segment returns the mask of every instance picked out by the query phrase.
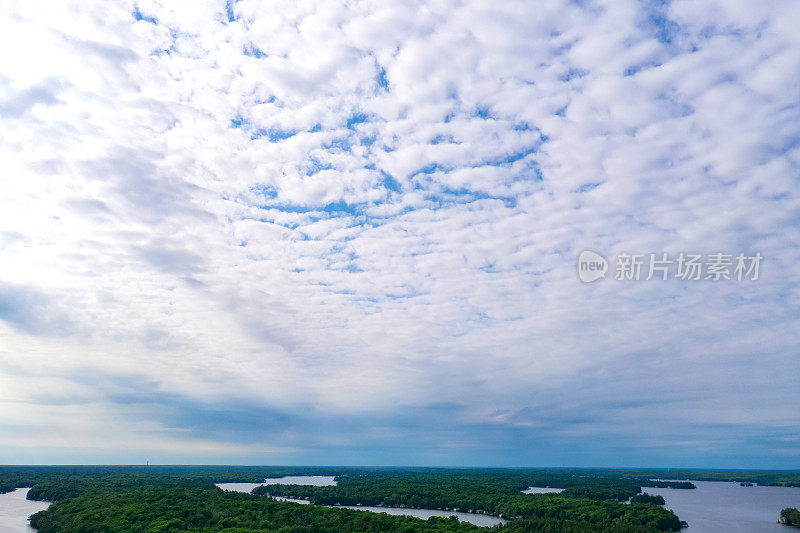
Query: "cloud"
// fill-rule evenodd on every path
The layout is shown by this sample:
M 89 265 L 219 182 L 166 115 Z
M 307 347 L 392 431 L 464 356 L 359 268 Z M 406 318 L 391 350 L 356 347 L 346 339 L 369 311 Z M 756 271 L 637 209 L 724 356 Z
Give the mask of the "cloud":
M 52 380 L 67 392 L 59 415 L 73 422 L 78 448 L 61 441 L 40 452 L 50 461 L 79 457 L 84 446 L 103 448 L 111 461 L 119 443 L 99 440 L 95 419 L 129 422 L 131 441 L 157 427 L 162 456 L 180 463 L 181 452 L 206 461 L 336 462 L 785 466 L 794 444 L 785 438 L 796 425 L 798 319 L 798 172 L 800 44 L 790 23 L 799 16 L 795 3 L 614 1 L 486 4 L 468 1 L 399 4 L 282 2 L 263 0 L 97 4 L 88 0 L 69 6 L 38 2 L 3 7 L 0 30 L 5 45 L 21 52 L 0 57 L 0 150 L 6 178 L 0 190 L 0 355 L 25 381 Z M 621 252 L 760 252 L 765 258 L 761 278 L 753 283 L 617 282 L 579 283 L 574 262 L 584 248 L 612 257 Z M 34 396 L 16 387 L 0 406 L 0 424 L 13 427 L 17 405 L 38 405 Z M 31 427 L 45 427 L 52 418 L 31 406 Z
M 0 116 L 7 118 L 19 118 L 23 116 L 36 106 L 51 106 L 59 103 L 57 96 L 62 87 L 63 83 L 60 79 L 50 79 L 44 81 L 40 84 L 14 91 L 13 89 L 9 91 L 7 86 L 3 88 L 7 91 L 5 96 L 0 102 Z M 4 78 L 0 78 L 0 81 L 9 82 Z
M 69 331 L 71 324 L 70 318 L 57 299 L 45 293 L 34 287 L 0 283 L 0 320 L 4 321 L 23 333 L 43 335 L 62 335 Z

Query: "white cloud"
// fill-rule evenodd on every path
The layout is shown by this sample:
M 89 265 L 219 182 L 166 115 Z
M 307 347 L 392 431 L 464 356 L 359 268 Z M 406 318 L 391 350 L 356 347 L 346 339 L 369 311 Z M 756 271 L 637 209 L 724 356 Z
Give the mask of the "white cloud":
M 194 402 L 249 402 L 296 416 L 345 417 L 388 425 L 410 409 L 420 413 L 421 428 L 445 423 L 458 438 L 481 442 L 481 434 L 466 436 L 468 425 L 535 428 L 547 435 L 629 436 L 637 430 L 617 419 L 620 412 L 646 423 L 651 407 L 619 408 L 626 397 L 653 403 L 673 429 L 701 438 L 704 422 L 727 420 L 731 439 L 747 423 L 768 432 L 800 422 L 780 406 L 796 402 L 798 307 L 797 199 L 800 49 L 792 24 L 800 16 L 793 2 L 657 3 L 623 1 L 530 3 L 420 2 L 405 4 L 240 1 L 232 4 L 232 22 L 222 1 L 97 3 L 86 0 L 70 4 L 31 2 L 1 8 L 0 33 L 5 54 L 0 57 L 0 180 L 0 358 L 26 371 L 23 380 L 64 383 L 63 402 L 114 402 L 112 390 L 89 384 L 69 385 L 80 371 L 147 381 L 159 392 Z M 761 280 L 750 284 L 579 284 L 573 262 L 584 247 L 613 255 L 622 251 L 761 252 L 766 259 Z M 82 443 L 96 435 L 83 410 L 67 412 Z M 159 413 L 142 408 L 123 415 L 163 428 Z M 15 406 L 0 407 L 0 425 L 10 426 Z M 326 426 L 322 440 L 344 438 Z M 205 444 L 186 453 L 217 454 Z M 190 437 L 205 443 L 207 435 L 193 427 Z M 306 439 L 311 418 L 296 423 Z M 275 442 L 278 449 L 293 449 L 301 442 Z M 32 415 L 33 424 L 47 425 L 44 415 Z

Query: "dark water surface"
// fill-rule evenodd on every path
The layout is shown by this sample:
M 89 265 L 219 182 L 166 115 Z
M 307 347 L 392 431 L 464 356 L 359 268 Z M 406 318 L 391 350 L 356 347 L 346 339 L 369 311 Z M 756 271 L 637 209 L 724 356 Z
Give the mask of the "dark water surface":
M 744 487 L 734 482 L 691 481 L 698 487 L 692 490 L 661 488 L 643 488 L 645 492 L 663 496 L 666 502 L 664 507 L 672 510 L 690 526 L 680 531 L 687 533 L 792 533 L 799 530 L 777 523 L 781 509 L 788 507 L 800 508 L 800 487 L 786 487 L 758 486 Z

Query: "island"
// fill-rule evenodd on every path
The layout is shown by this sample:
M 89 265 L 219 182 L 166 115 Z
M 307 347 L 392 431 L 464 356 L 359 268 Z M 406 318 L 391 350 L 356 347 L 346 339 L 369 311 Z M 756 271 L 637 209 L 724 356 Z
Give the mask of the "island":
M 795 508 L 786 508 L 781 511 L 780 516 L 778 522 L 782 524 L 795 527 L 800 528 L 800 511 Z
M 664 505 L 665 501 L 664 497 L 660 495 L 654 495 L 644 492 L 644 493 L 633 496 L 630 501 L 632 503 L 640 503 L 658 505 Z

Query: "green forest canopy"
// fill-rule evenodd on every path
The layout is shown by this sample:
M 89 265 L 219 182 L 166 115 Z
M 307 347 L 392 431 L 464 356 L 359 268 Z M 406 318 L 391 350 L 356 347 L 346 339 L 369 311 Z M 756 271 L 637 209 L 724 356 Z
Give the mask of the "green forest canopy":
M 800 472 L 742 472 L 581 469 L 474 469 L 307 467 L 0 467 L 0 492 L 30 486 L 29 498 L 57 502 L 48 509 L 34 515 L 32 522 L 41 533 L 102 532 L 174 532 L 181 531 L 238 533 L 261 531 L 481 531 L 489 529 L 451 519 L 426 519 L 273 501 L 267 494 L 308 498 L 315 504 L 353 504 L 452 509 L 485 512 L 510 519 L 499 531 L 652 532 L 677 530 L 681 524 L 676 514 L 650 502 L 629 504 L 623 503 L 649 485 L 691 489 L 692 483 L 652 482 L 649 477 L 737 481 L 750 480 L 763 484 L 800 484 Z M 288 475 L 331 475 L 337 478 L 337 486 L 270 485 L 257 488 L 254 494 L 228 493 L 213 486 L 216 482 L 261 482 L 266 478 Z M 529 486 L 548 486 L 566 489 L 562 493 L 529 495 L 520 492 Z

